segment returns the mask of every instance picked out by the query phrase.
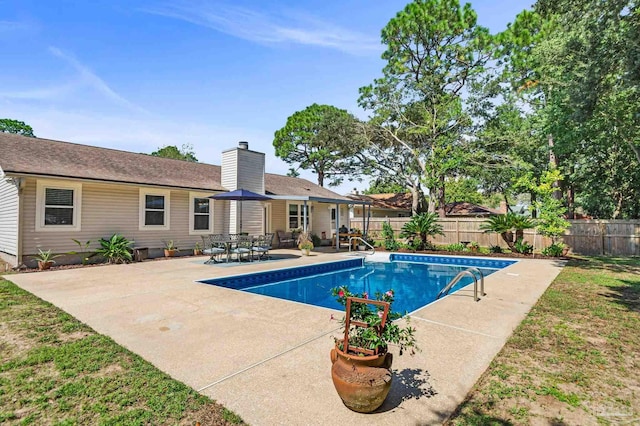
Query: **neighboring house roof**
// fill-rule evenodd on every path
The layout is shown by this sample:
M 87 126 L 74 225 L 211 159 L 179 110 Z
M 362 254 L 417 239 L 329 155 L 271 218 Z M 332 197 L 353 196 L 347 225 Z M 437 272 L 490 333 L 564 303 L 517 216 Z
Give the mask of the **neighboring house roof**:
M 498 210 L 483 206 L 471 203 L 465 202 L 455 202 L 446 204 L 445 208 L 445 212 L 446 216 L 480 216 L 497 215 L 502 213 Z
M 401 211 L 411 211 L 412 203 L 412 194 L 408 193 L 385 193 L 383 194 L 372 194 L 368 195 L 354 194 L 347 195 L 348 198 L 358 201 L 367 201 L 371 202 L 373 208 Z M 483 216 L 500 214 L 501 212 L 495 209 L 490 208 L 467 202 L 455 202 L 446 204 L 445 209 L 446 216 Z
M 33 138 L 7 133 L 0 133 L 0 168 L 6 173 L 21 175 L 27 175 L 83 179 L 121 183 L 129 183 L 211 191 L 227 191 L 221 184 L 221 166 L 183 161 L 130 152 L 39 138 Z M 276 195 L 309 195 L 337 199 L 347 199 L 342 196 L 304 179 L 265 173 L 265 193 Z
M 384 193 L 382 194 L 371 194 L 367 195 L 361 194 L 350 194 L 346 196 L 355 201 L 365 201 L 371 203 L 372 208 L 400 211 L 411 211 L 412 207 L 412 193 Z

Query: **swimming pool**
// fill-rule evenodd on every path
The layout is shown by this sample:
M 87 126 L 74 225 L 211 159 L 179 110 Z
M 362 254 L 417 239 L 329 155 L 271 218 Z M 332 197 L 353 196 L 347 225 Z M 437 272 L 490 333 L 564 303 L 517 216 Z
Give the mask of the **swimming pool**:
M 332 296 L 330 290 L 335 287 L 348 286 L 351 292 L 356 293 L 366 292 L 371 295 L 393 289 L 395 294 L 394 310 L 400 312 L 411 312 L 434 301 L 439 291 L 447 285 L 459 272 L 472 266 L 480 269 L 485 276 L 516 262 L 512 260 L 483 258 L 402 254 L 390 254 L 388 261 L 371 261 L 360 258 L 310 265 L 200 281 L 200 282 L 313 305 L 342 310 L 342 306 L 338 304 Z M 473 282 L 472 277 L 465 277 L 452 289 L 450 293 Z

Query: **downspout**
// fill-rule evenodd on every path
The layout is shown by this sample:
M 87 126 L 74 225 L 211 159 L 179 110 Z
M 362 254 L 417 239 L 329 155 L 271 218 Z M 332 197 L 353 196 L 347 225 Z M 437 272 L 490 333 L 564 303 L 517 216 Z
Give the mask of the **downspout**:
M 17 238 L 17 267 L 21 266 L 23 262 L 23 220 L 21 220 L 21 217 L 23 209 L 23 202 L 24 198 L 23 195 L 24 189 L 26 182 L 25 178 L 14 178 L 14 184 L 16 185 L 18 196 L 18 210 L 17 219 L 18 223 Z
M 335 240 L 336 252 L 339 252 L 340 241 L 339 240 L 340 217 L 340 210 L 339 206 L 340 206 L 337 202 L 336 205 L 336 223 L 335 236 Z

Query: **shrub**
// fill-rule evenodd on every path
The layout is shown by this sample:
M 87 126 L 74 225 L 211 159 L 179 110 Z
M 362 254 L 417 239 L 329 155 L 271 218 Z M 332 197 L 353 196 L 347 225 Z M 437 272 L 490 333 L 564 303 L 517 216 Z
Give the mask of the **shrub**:
M 490 245 L 489 248 L 490 253 L 503 253 L 503 250 L 501 246 L 497 245 Z
M 314 234 L 312 234 L 311 237 L 312 242 L 315 247 L 319 247 L 321 244 L 321 239 L 318 235 Z
M 533 252 L 533 246 L 527 242 L 522 239 L 518 239 L 514 245 L 513 250 L 518 253 L 523 254 L 529 254 Z
M 131 247 L 135 241 L 129 241 L 123 236 L 114 233 L 109 239 L 101 238 L 99 242 L 101 246 L 96 252 L 107 260 L 108 263 L 126 263 L 132 260 Z
M 549 246 L 545 248 L 542 250 L 542 254 L 546 256 L 557 257 L 559 257 L 563 255 L 563 251 L 565 247 L 566 246 L 562 243 L 554 243 Z
M 454 244 L 450 244 L 445 247 L 445 250 L 451 252 L 458 252 L 465 251 L 466 249 L 465 245 L 461 243 L 452 243 Z

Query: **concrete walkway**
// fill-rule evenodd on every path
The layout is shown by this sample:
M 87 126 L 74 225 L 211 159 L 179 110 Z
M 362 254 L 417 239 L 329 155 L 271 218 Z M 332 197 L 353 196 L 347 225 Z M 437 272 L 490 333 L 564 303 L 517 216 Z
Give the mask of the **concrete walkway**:
M 203 257 L 12 275 L 8 279 L 39 297 L 52 303 L 151 362 L 166 373 L 218 401 L 252 425 L 318 425 L 331 424 L 424 425 L 441 423 L 461 402 L 519 323 L 563 267 L 562 261 L 523 260 L 486 278 L 486 296 L 479 302 L 473 302 L 471 289 L 467 288 L 413 313 L 411 318 L 422 351 L 414 356 L 394 356 L 394 379 L 390 395 L 378 412 L 366 415 L 349 411 L 337 396 L 331 380 L 329 352 L 333 345 L 332 335 L 339 329 L 339 323 L 330 320 L 331 314 L 340 317 L 338 311 L 197 283 L 196 280 L 343 259 L 345 254 L 319 253 L 309 257 L 298 257 L 298 251 L 278 250 L 279 254 L 292 254 L 292 259 L 226 267 L 203 264 Z

